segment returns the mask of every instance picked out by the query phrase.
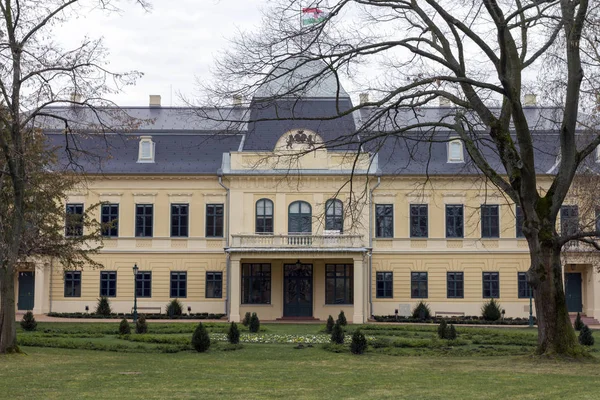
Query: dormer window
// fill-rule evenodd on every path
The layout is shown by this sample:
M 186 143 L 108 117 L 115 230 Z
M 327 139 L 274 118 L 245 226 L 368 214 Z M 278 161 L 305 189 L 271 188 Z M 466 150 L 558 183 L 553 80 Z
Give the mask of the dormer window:
M 140 136 L 138 159 L 138 163 L 153 163 L 155 160 L 155 144 L 152 140 L 152 136 Z
M 448 162 L 453 162 L 455 163 L 460 162 L 464 162 L 463 145 L 459 139 L 455 139 L 448 143 Z

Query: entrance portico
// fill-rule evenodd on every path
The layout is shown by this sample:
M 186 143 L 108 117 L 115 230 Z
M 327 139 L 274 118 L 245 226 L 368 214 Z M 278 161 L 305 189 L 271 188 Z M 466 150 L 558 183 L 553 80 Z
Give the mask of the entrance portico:
M 367 292 L 368 276 L 364 260 L 367 249 L 361 246 L 353 247 L 343 247 L 339 245 L 351 238 L 333 237 L 329 243 L 316 235 L 310 235 L 311 239 L 302 241 L 296 236 L 291 240 L 281 240 L 282 246 L 267 246 L 250 240 L 242 241 L 238 235 L 234 235 L 233 246 L 227 250 L 230 258 L 230 293 L 229 320 L 238 323 L 246 312 L 256 312 L 261 320 L 272 320 L 286 318 L 326 319 L 330 315 L 336 316 L 342 310 L 353 323 L 364 323 L 367 315 Z M 264 236 L 260 236 L 258 241 L 267 241 Z M 243 235 L 245 240 L 252 235 Z

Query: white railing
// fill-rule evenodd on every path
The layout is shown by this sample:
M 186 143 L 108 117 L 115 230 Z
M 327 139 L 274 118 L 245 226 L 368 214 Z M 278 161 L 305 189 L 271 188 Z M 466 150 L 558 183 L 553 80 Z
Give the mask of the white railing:
M 292 233 L 288 234 L 277 234 L 273 235 L 265 234 L 233 234 L 231 247 L 246 248 L 347 248 L 353 248 L 364 247 L 363 235 L 338 234 L 326 235 L 316 235 L 301 233 L 295 234 Z

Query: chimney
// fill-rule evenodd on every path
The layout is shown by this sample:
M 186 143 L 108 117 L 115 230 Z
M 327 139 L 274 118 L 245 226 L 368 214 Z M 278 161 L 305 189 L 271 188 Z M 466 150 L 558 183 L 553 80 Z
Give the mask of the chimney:
M 161 107 L 161 96 L 159 95 L 150 95 L 149 98 L 149 106 L 152 107 Z
M 440 97 L 438 98 L 439 102 L 439 107 L 452 107 L 453 105 L 452 101 L 451 101 L 445 97 Z
M 242 102 L 243 100 L 241 95 L 234 95 L 232 98 L 232 103 L 233 107 L 240 107 L 242 106 Z
M 361 105 L 363 105 L 369 102 L 369 94 L 365 92 L 359 94 L 359 101 Z
M 532 107 L 537 105 L 537 97 L 535 94 L 529 93 L 530 94 L 525 94 L 524 99 L 524 106 L 528 107 Z

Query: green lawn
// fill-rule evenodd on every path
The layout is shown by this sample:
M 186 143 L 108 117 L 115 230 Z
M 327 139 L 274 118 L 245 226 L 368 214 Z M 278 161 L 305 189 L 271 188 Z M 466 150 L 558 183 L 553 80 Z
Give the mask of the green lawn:
M 334 353 L 317 344 L 297 350 L 294 344 L 261 344 L 245 343 L 240 350 L 228 351 L 225 342 L 215 342 L 208 353 L 200 354 L 183 348 L 174 354 L 164 354 L 159 346 L 173 346 L 179 342 L 184 343 L 194 329 L 194 324 L 150 324 L 150 331 L 146 338 L 173 344 L 142 343 L 131 340 L 146 335 L 131 335 L 128 340 L 115 334 L 116 324 L 39 324 L 38 332 L 28 333 L 20 332 L 20 337 L 40 341 L 37 345 L 66 343 L 76 347 L 91 342 L 110 347 L 117 344 L 128 346 L 124 351 L 93 351 L 74 349 L 35 347 L 23 347 L 27 355 L 0 356 L 0 398 L 22 399 L 89 398 L 109 399 L 116 398 L 140 399 L 183 398 L 327 398 L 496 399 L 555 399 L 597 399 L 600 392 L 600 369 L 596 360 L 581 362 L 542 361 L 530 356 L 535 340 L 535 331 L 524 329 L 502 329 L 460 328 L 458 342 L 439 341 L 433 337 L 435 327 L 373 326 L 362 327 L 367 336 L 385 343 L 361 356 L 352 355 L 349 351 Z M 320 336 L 321 325 L 281 325 L 264 325 L 262 337 Z M 225 324 L 209 324 L 209 330 L 215 338 L 227 329 Z M 597 344 L 592 350 L 595 356 L 599 349 Z

